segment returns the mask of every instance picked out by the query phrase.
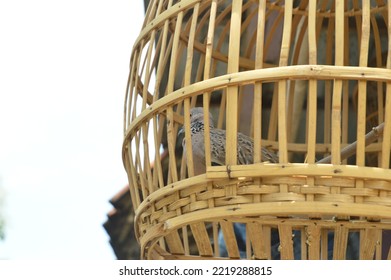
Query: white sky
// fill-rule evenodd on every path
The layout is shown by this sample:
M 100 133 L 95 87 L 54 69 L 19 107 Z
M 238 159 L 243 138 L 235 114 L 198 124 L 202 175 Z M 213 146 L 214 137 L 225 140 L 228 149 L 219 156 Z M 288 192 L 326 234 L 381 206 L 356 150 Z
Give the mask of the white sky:
M 131 50 L 141 28 L 144 13 L 143 0 L 73 0 L 61 1 L 49 0 L 15 0 L 0 2 L 0 187 L 5 193 L 5 203 L 0 211 L 6 220 L 6 241 L 0 241 L 0 258 L 11 259 L 111 259 L 115 257 L 108 242 L 109 238 L 102 226 L 106 219 L 106 214 L 113 208 L 107 201 L 127 184 L 127 179 L 121 158 L 123 107 Z

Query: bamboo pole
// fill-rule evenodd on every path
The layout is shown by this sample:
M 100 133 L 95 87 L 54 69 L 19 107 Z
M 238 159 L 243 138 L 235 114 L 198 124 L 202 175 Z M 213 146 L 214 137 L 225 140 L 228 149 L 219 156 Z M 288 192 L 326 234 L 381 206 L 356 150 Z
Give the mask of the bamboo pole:
M 383 135 L 384 127 L 384 123 L 383 123 L 378 126 L 373 128 L 370 132 L 365 135 L 364 140 L 364 146 L 367 146 L 374 142 L 380 137 Z M 340 156 L 341 160 L 346 159 L 355 154 L 357 150 L 357 141 L 355 141 L 347 146 L 341 150 Z M 331 156 L 328 156 L 316 162 L 317 163 L 331 163 Z

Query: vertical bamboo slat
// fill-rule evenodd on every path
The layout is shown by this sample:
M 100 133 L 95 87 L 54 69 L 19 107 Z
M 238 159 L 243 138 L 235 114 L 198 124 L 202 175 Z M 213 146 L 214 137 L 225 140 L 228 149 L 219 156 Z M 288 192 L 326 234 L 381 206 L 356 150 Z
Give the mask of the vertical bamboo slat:
M 235 235 L 232 223 L 224 221 L 220 223 L 225 242 L 228 254 L 231 258 L 238 259 L 240 258 L 239 250 L 237 244 L 233 242 L 229 242 L 235 239 Z
M 284 260 L 290 260 L 294 259 L 293 247 L 292 236 L 292 230 L 291 226 L 285 225 L 279 225 L 278 229 L 279 231 L 281 245 L 280 246 L 281 259 Z
M 333 259 L 336 260 L 342 260 L 346 258 L 346 252 L 348 237 L 348 230 L 347 228 L 343 226 L 338 226 L 335 231 L 334 242 L 334 246 Z
M 247 226 L 247 230 L 249 233 L 249 238 L 251 242 L 254 253 L 254 258 L 256 259 L 260 259 L 260 260 L 269 258 L 268 257 L 266 251 L 266 242 L 265 238 L 263 238 L 265 235 L 263 228 L 259 224 L 249 223 Z
M 390 161 L 391 141 L 384 140 L 382 146 L 382 155 L 381 160 L 382 158 L 381 167 L 384 168 L 390 168 Z M 391 70 L 391 11 L 391 2 L 387 2 L 388 7 L 388 27 L 387 25 L 388 33 L 388 48 L 386 68 Z M 388 82 L 386 86 L 386 93 L 385 116 L 385 120 L 391 120 L 391 82 Z M 385 139 L 391 139 L 391 122 L 387 122 L 385 125 L 383 137 Z
M 332 135 L 331 142 L 332 146 L 331 151 L 333 164 L 340 164 L 341 160 L 340 158 L 341 124 L 341 108 L 342 86 L 342 80 L 334 80 L 334 87 L 333 92 L 334 94 L 332 103 L 332 122 L 331 126 L 332 130 Z M 336 1 L 335 22 L 335 66 L 342 66 L 344 58 L 344 1 Z
M 309 259 L 312 260 L 320 259 L 320 252 L 321 252 L 320 248 L 320 244 L 321 228 L 316 225 L 311 225 L 307 228 L 308 240 L 308 251 Z
M 357 153 L 356 164 L 362 167 L 365 163 L 365 141 L 364 137 L 366 132 L 366 99 L 367 101 L 366 82 L 364 81 L 359 81 L 358 86 L 358 117 L 357 128 L 357 148 L 356 155 Z M 363 7 L 362 24 L 362 28 L 360 46 L 360 56 L 359 67 L 366 67 L 368 60 L 368 53 L 370 29 L 370 1 L 362 1 Z
M 309 98 L 308 105 L 308 130 L 307 132 L 308 138 L 307 140 L 308 146 L 307 163 L 315 163 L 316 138 L 316 134 L 317 128 L 316 129 L 317 97 L 317 81 L 312 78 L 309 82 L 308 94 Z M 309 48 L 309 64 L 317 64 L 317 57 L 316 34 L 316 4 L 314 1 L 310 1 L 309 4 L 308 36 Z
M 253 114 L 254 134 L 254 162 L 256 163 L 261 162 L 261 148 L 262 126 L 262 83 L 257 82 L 259 83 L 255 83 L 254 90 L 254 110 Z M 265 27 L 266 15 L 266 0 L 261 0 L 258 10 L 257 32 L 256 41 L 257 43 L 255 47 L 256 48 L 255 63 L 255 69 L 262 69 L 263 67 Z
M 278 85 L 278 127 L 279 150 L 280 152 L 279 157 L 280 163 L 285 163 L 288 161 L 287 148 L 287 135 L 286 118 L 287 120 L 286 111 L 286 88 L 287 86 L 286 81 L 281 81 Z M 293 2 L 292 0 L 288 0 L 285 4 L 284 24 L 284 28 L 281 47 L 280 60 L 279 65 L 280 67 L 288 65 L 288 58 L 290 49 L 291 37 Z
M 237 136 L 236 136 L 238 129 L 237 119 L 238 111 L 237 105 L 238 101 L 238 90 L 237 86 L 228 86 L 227 93 L 227 111 L 231 112 L 227 116 L 227 127 L 226 150 L 226 164 L 237 164 Z M 228 62 L 227 74 L 238 72 L 239 68 L 240 38 L 240 32 L 237 32 L 238 26 L 240 29 L 241 23 L 241 18 L 242 0 L 233 0 L 232 5 L 230 32 L 229 43 L 229 48 L 228 53 L 231 58 Z

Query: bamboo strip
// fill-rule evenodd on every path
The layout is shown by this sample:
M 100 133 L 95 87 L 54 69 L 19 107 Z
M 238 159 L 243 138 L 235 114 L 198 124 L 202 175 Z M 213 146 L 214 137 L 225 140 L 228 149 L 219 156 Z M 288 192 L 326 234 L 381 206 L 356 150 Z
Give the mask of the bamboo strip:
M 213 256 L 213 252 L 212 247 L 210 243 L 208 234 L 206 230 L 205 225 L 201 220 L 199 223 L 191 224 L 190 226 L 193 233 L 193 236 L 197 245 L 197 246 L 200 256 Z
M 266 251 L 266 247 L 264 235 L 264 231 L 262 225 L 260 225 L 256 223 L 247 223 L 246 232 L 248 232 L 248 239 L 250 240 L 254 254 L 254 258 L 262 260 L 263 259 L 268 259 L 268 257 Z
M 307 163 L 314 163 L 315 161 L 316 138 L 316 134 L 317 128 L 316 129 L 317 107 L 317 81 L 313 79 L 309 80 L 308 105 L 308 121 L 307 140 L 308 146 Z M 309 64 L 317 64 L 317 57 L 316 34 L 316 4 L 314 1 L 310 1 L 309 4 L 308 36 L 309 50 Z
M 361 167 L 345 165 L 309 164 L 292 163 L 288 164 L 278 164 L 258 163 L 260 164 L 246 165 L 236 165 L 230 167 L 230 175 L 229 177 L 225 166 L 218 166 L 208 167 L 206 175 L 208 179 L 231 178 L 252 177 L 257 176 L 266 177 L 273 176 L 273 177 L 294 175 L 299 176 L 330 176 L 334 178 L 342 177 L 346 178 L 351 177 L 358 179 L 366 179 L 390 181 L 391 175 L 391 170 L 371 167 Z
M 390 168 L 390 161 L 391 141 L 383 141 L 382 150 L 381 163 L 381 167 L 386 168 Z M 385 120 L 391 120 L 391 82 L 388 82 L 386 86 L 386 94 L 385 115 Z M 388 38 L 391 38 L 391 1 L 387 1 L 388 12 L 388 18 L 387 22 Z M 385 125 L 384 133 L 383 138 L 386 139 L 391 139 L 391 121 L 387 121 Z M 388 40 L 388 48 L 386 68 L 391 70 L 391 40 Z
M 332 111 L 332 92 L 331 81 L 325 81 L 325 105 L 324 110 L 325 114 L 324 121 L 324 143 L 331 143 L 331 125 L 332 115 L 331 117 Z M 335 37 L 333 35 L 335 27 L 335 21 L 331 20 L 328 23 L 326 41 L 326 64 L 329 65 L 333 64 L 332 60 L 333 46 L 335 45 L 334 41 Z
M 189 35 L 189 37 L 185 69 L 184 86 L 187 86 L 191 84 L 191 76 L 193 64 L 194 48 L 194 43 L 196 30 L 197 22 L 199 11 L 199 2 L 194 6 Z M 185 134 L 184 141 L 187 143 L 191 143 L 190 120 L 190 101 L 188 98 L 184 100 L 184 126 Z M 183 157 L 186 161 L 188 173 L 189 178 L 194 176 L 194 165 L 193 156 L 192 145 L 188 145 L 186 148 L 186 152 Z
M 278 94 L 279 90 L 278 85 L 276 82 L 273 86 L 273 92 L 272 103 L 270 111 L 270 115 L 269 119 L 268 130 L 267 139 L 270 140 L 277 141 L 277 137 L 278 117 Z
M 145 15 L 144 21 L 142 27 L 146 26 L 146 24 L 159 14 L 161 12 L 162 4 L 163 6 L 163 1 L 151 1 L 147 8 L 146 12 L 145 13 L 146 17 Z
M 332 112 L 331 116 L 332 118 L 331 127 L 332 131 L 331 138 L 331 164 L 340 164 L 341 162 L 340 156 L 341 130 L 341 108 L 342 86 L 342 80 L 335 80 L 334 83 L 332 102 Z
M 167 48 L 166 49 L 167 44 L 168 32 L 168 26 L 169 22 L 167 21 L 166 21 L 163 28 L 163 31 L 160 37 L 162 42 L 161 44 L 158 63 L 156 69 L 156 74 L 154 93 L 154 97 L 153 101 L 156 102 L 160 96 L 160 88 L 162 77 L 164 73 L 164 69 L 166 65 L 164 62 L 165 55 Z
M 184 124 L 185 132 L 185 140 L 184 138 L 185 143 L 191 143 L 191 139 L 190 122 L 190 101 L 189 99 L 185 99 L 184 104 L 184 116 L 185 120 Z M 189 177 L 193 177 L 195 175 L 194 172 L 194 165 L 193 156 L 192 145 L 186 145 L 186 154 L 185 154 L 187 162 L 188 169 L 188 173 Z
M 387 22 L 388 38 L 390 38 L 391 36 L 391 13 L 389 12 L 391 9 L 391 2 L 389 1 L 387 1 L 387 6 L 388 14 L 387 12 L 388 18 L 384 21 Z M 386 67 L 387 69 L 391 69 L 391 40 L 388 40 L 387 57 Z
M 133 121 L 135 119 L 136 115 L 136 107 L 138 96 L 139 96 L 137 90 L 136 91 L 132 91 L 133 97 L 133 102 L 130 98 L 129 100 L 130 104 L 129 102 L 129 108 L 131 108 L 131 112 L 128 113 L 131 113 L 129 122 Z M 135 75 L 133 76 L 134 80 L 131 80 L 131 87 L 132 85 L 132 81 L 134 84 L 138 84 L 139 78 L 140 78 L 138 74 L 139 68 L 137 67 L 135 67 Z M 141 64 L 140 63 L 141 55 L 140 54 L 136 56 L 135 63 L 137 66 Z M 139 48 L 138 52 L 141 53 L 141 51 Z M 130 106 L 130 105 L 134 105 L 132 106 Z M 142 48 L 141 46 L 140 48 Z
M 124 107 L 124 132 L 126 128 L 130 123 L 131 121 L 131 111 L 132 105 L 131 107 L 132 102 L 132 98 L 134 93 L 131 89 L 133 88 L 134 84 L 135 74 L 136 70 L 136 66 L 137 60 L 133 57 L 137 56 L 137 52 L 138 50 L 137 49 L 132 52 L 131 61 L 131 65 L 132 63 L 131 69 L 135 69 L 132 71 L 130 71 L 127 83 L 127 91 L 125 96 Z
M 285 2 L 284 17 L 284 25 L 282 38 L 281 49 L 280 55 L 279 66 L 287 66 L 288 62 L 290 47 L 292 28 L 292 20 L 293 6 L 293 2 L 292 0 L 288 0 Z
M 150 193 L 154 191 L 156 189 L 154 189 L 152 180 L 153 180 L 152 176 L 152 172 L 150 167 L 151 165 L 149 157 L 150 154 L 149 149 L 149 144 L 148 129 L 149 123 L 150 122 L 146 123 L 142 126 L 143 146 L 144 154 L 144 168 L 146 175 L 148 187 L 148 192 Z
M 381 230 L 387 230 L 391 229 L 391 220 L 374 221 L 351 219 L 353 220 L 337 220 L 332 216 L 326 217 L 326 216 L 321 219 L 308 219 L 304 216 L 290 217 L 257 216 L 248 217 L 240 216 L 236 216 L 231 219 L 232 222 L 240 222 L 248 224 L 253 223 L 263 227 L 265 231 L 267 227 L 277 229 L 279 224 L 286 224 L 291 226 L 293 230 L 300 230 L 310 226 L 316 226 L 320 227 L 322 231 L 326 229 L 327 230 L 334 231 L 338 227 L 342 226 L 347 228 L 351 232 L 358 232 L 363 229 L 369 228 Z M 219 221 L 219 217 L 215 219 L 210 219 L 213 221 Z M 323 234 L 321 232 L 321 237 Z
M 383 135 L 384 126 L 384 122 L 378 126 L 373 128 L 370 132 L 365 135 L 364 140 L 364 147 L 368 146 L 369 145 L 375 141 L 380 137 Z M 357 150 L 357 141 L 355 141 L 342 149 L 340 155 L 341 159 L 345 159 L 355 154 Z M 330 163 L 331 161 L 331 157 L 329 156 L 317 161 L 317 163 Z
M 285 81 L 281 81 L 278 85 L 278 122 L 279 156 L 279 162 L 282 163 L 288 163 L 287 134 L 286 119 L 287 118 L 286 111 L 286 83 Z
M 264 237 L 265 243 L 265 248 L 267 259 L 271 260 L 271 227 L 269 226 L 263 226 Z
M 307 242 L 309 259 L 311 260 L 315 260 L 320 259 L 320 251 L 321 253 L 320 247 L 320 243 L 321 229 L 319 225 L 315 222 L 315 223 L 306 227 Z
M 146 175 L 148 183 L 148 192 L 150 193 L 154 191 L 152 179 L 152 173 L 150 169 L 151 164 L 149 158 L 149 147 L 148 130 L 149 122 L 146 122 L 142 125 L 141 132 L 142 130 L 144 158 L 143 160 L 144 166 L 144 170 L 146 170 Z M 153 46 L 153 43 L 149 43 L 145 61 L 146 65 L 145 67 L 146 71 L 144 81 L 144 86 L 142 92 L 142 106 L 141 110 L 145 110 L 147 102 L 148 90 L 150 75 L 150 69 Z M 152 41 L 155 36 L 155 30 L 151 32 L 149 41 Z
M 342 80 L 334 80 L 334 84 L 332 106 L 332 152 L 332 164 L 340 164 L 340 152 L 341 130 L 341 107 L 342 85 Z M 344 62 L 344 1 L 336 1 L 335 6 L 336 11 L 335 24 L 335 65 L 340 66 L 344 65 L 343 60 Z
M 349 107 L 349 83 L 344 81 L 342 84 L 342 95 L 341 128 L 341 143 L 348 143 L 349 139 L 348 138 L 349 112 L 350 108 Z M 343 48 L 343 56 L 344 60 L 342 65 L 350 65 L 350 42 L 351 30 L 349 27 L 349 21 L 348 17 L 344 17 L 344 31 L 343 46 L 340 48 Z M 348 9 L 348 3 L 344 0 L 344 9 Z M 340 159 L 342 164 L 347 164 L 347 160 Z M 338 192 L 337 187 L 333 191 Z
M 278 128 L 279 150 L 279 162 L 284 163 L 288 162 L 287 145 L 287 129 L 286 124 L 287 120 L 286 109 L 286 92 L 287 82 L 283 80 L 278 83 Z M 279 66 L 288 66 L 288 61 L 290 48 L 292 28 L 292 24 L 293 0 L 288 0 L 285 2 L 284 19 L 284 24 L 280 55 Z M 283 188 L 285 186 L 280 186 Z
M 128 169 L 128 182 L 133 186 L 129 188 L 131 196 L 132 204 L 135 209 L 140 205 L 140 199 L 136 191 L 137 182 L 136 180 L 137 176 L 132 163 L 134 162 L 131 160 L 132 156 L 131 152 L 130 141 L 127 145 L 126 151 L 127 151 L 126 155 L 129 159 L 125 161 L 124 161 L 126 169 L 127 171 Z
M 341 143 L 348 143 L 349 119 L 349 109 L 350 111 L 349 104 L 349 84 L 347 81 L 343 81 L 342 84 L 342 97 L 341 126 Z M 347 161 L 345 160 L 340 159 L 342 164 L 347 164 Z M 341 147 L 343 145 L 340 145 L 340 149 Z
M 142 110 L 145 110 L 147 104 L 148 96 L 148 89 L 151 76 L 151 66 L 151 62 L 152 52 L 154 45 L 154 44 L 150 43 L 154 41 L 156 31 L 152 31 L 149 39 L 149 43 L 147 51 L 145 63 L 147 65 L 145 66 L 146 72 L 144 78 L 144 83 L 142 89 Z
M 292 227 L 288 225 L 280 224 L 278 227 L 280 242 L 280 248 L 279 246 L 281 256 L 281 260 L 292 260 L 294 259 L 293 248 L 292 231 Z
M 376 66 L 379 67 L 384 67 L 383 63 L 382 42 L 381 44 L 380 32 L 377 21 L 376 17 L 373 15 L 371 15 L 371 27 L 373 28 L 373 32 L 370 34 L 373 34 L 375 46 L 376 54 Z M 377 104 L 378 102 L 377 110 L 377 114 L 378 122 L 380 123 L 384 122 L 384 99 L 383 84 L 379 82 L 377 84 Z M 380 167 L 381 161 L 381 153 L 378 153 L 378 164 Z M 383 142 L 379 138 L 379 142 Z M 368 93 L 371 94 L 371 92 Z
M 157 116 L 156 114 L 153 118 L 154 131 L 155 147 L 155 151 L 159 151 L 160 149 L 162 133 L 162 129 L 164 118 L 159 118 L 159 125 L 158 123 Z M 155 152 L 154 172 L 157 172 L 157 177 L 159 185 L 156 189 L 164 187 L 163 170 L 161 161 L 162 157 L 159 152 Z
M 172 182 L 174 182 L 178 181 L 178 177 L 177 170 L 175 152 L 175 136 L 174 125 L 173 108 L 168 106 L 167 111 L 167 138 L 168 142 L 169 160 L 169 172 L 170 176 L 169 177 L 169 181 L 171 178 Z
M 217 1 L 213 0 L 211 4 L 210 10 L 210 14 L 209 25 L 206 42 L 205 64 L 204 67 L 204 80 L 210 79 L 211 59 L 213 46 L 213 42 L 215 26 L 215 22 L 217 10 Z M 211 163 L 211 157 L 210 136 L 209 111 L 209 106 L 210 96 L 208 92 L 203 93 L 204 124 L 205 152 L 205 165 L 210 167 Z
M 390 167 L 390 161 L 391 141 L 388 139 L 391 139 L 391 86 L 391 82 L 388 82 L 386 88 L 386 93 L 385 114 L 385 118 L 386 122 L 385 123 L 383 135 L 383 139 L 385 139 L 382 143 L 382 144 L 381 167 L 387 169 Z M 390 36 L 391 34 L 391 23 L 390 25 Z M 391 51 L 389 51 L 389 56 L 391 56 Z M 391 64 L 387 67 L 391 68 Z M 391 15 L 390 17 L 390 22 L 391 20 Z
M 179 44 L 179 37 L 180 37 L 183 18 L 183 13 L 184 12 L 180 11 L 177 17 L 173 39 L 173 46 L 171 52 L 171 60 L 169 66 L 169 72 L 167 84 L 167 92 L 170 94 L 174 89 L 174 84 L 175 78 L 177 74 L 176 72 L 177 70 L 178 52 Z
M 305 229 L 301 229 L 300 232 L 300 239 L 301 245 L 300 243 L 301 256 L 300 260 L 308 260 L 307 243 L 307 238 L 305 233 Z
M 345 8 L 345 1 L 336 1 L 335 4 L 335 65 L 340 66 L 344 65 L 344 51 L 345 43 L 344 45 L 345 39 L 344 35 L 345 27 L 345 18 L 344 14 Z
M 387 9 L 387 7 L 384 3 L 378 5 L 371 8 L 371 13 L 375 14 L 382 13 L 386 13 Z M 332 8 L 328 10 L 323 11 L 325 12 L 318 12 L 318 17 L 321 18 L 335 18 L 335 13 Z M 352 9 L 351 10 L 347 10 L 344 12 L 344 16 L 347 17 L 359 16 L 363 13 L 361 9 L 356 10 Z M 277 5 L 273 2 L 269 3 L 268 4 L 268 10 L 282 12 L 280 11 L 284 9 L 283 5 Z M 307 16 L 307 11 L 298 9 L 294 9 L 294 14 L 300 15 Z M 330 2 L 325 2 L 326 6 Z M 321 1 L 322 3 L 325 1 Z
M 251 246 L 250 235 L 248 231 L 247 230 L 247 224 L 246 227 L 246 235 L 245 239 L 246 245 L 246 258 L 248 259 L 252 259 L 253 254 Z
M 364 139 L 366 128 L 366 87 L 367 85 L 365 81 L 359 81 L 358 86 L 358 105 L 357 128 L 357 141 L 356 160 L 356 164 L 360 166 L 365 165 L 365 137 Z M 363 12 L 362 19 L 362 33 L 360 44 L 360 58 L 359 67 L 367 67 L 369 45 L 370 27 L 370 4 L 369 0 L 363 0 L 362 3 Z
M 187 53 L 185 71 L 184 86 L 187 86 L 191 84 L 192 64 L 193 63 L 194 49 L 195 34 L 196 30 L 198 17 L 199 13 L 199 3 L 197 3 L 194 7 L 191 21 L 191 25 L 189 33 L 189 38 L 187 46 L 188 46 L 187 51 Z
M 240 255 L 236 238 L 234 231 L 233 224 L 230 222 L 223 220 L 220 223 L 221 229 L 224 237 L 225 243 L 229 258 L 238 259 L 240 258 Z
M 262 82 L 256 82 L 254 86 L 254 96 L 253 119 L 253 125 L 254 147 L 254 163 L 258 163 L 261 162 L 262 132 Z M 266 17 L 266 0 L 261 0 L 258 7 L 257 35 L 256 43 L 255 56 L 255 69 L 263 69 L 264 53 L 265 27 Z M 256 258 L 261 258 L 266 257 L 259 251 L 254 252 Z M 254 197 L 254 202 L 258 202 L 261 201 L 261 196 Z M 259 186 L 262 180 L 257 180 Z M 256 243 L 258 241 L 252 241 Z
M 169 249 L 172 254 L 184 254 L 184 248 L 179 234 L 177 230 L 176 231 L 170 232 L 164 239 Z
M 143 198 L 148 196 L 149 194 L 148 190 L 148 186 L 145 179 L 145 173 L 142 167 L 142 162 L 140 154 L 140 143 L 141 131 L 139 131 L 137 136 L 135 138 L 135 150 L 136 150 L 135 154 L 136 154 L 135 158 L 136 172 L 138 171 L 139 187 L 141 187 L 142 195 Z
M 237 137 L 238 125 L 237 121 L 238 111 L 237 105 L 238 101 L 238 86 L 228 86 L 227 91 L 227 110 L 231 113 L 226 116 L 227 127 L 226 138 L 226 165 L 236 164 L 237 160 Z M 233 0 L 232 5 L 231 23 L 231 28 L 229 39 L 229 48 L 228 53 L 230 58 L 228 62 L 228 68 L 227 70 L 228 74 L 238 72 L 239 68 L 240 38 L 240 33 L 235 31 L 241 26 L 242 4 L 242 0 Z
M 333 256 L 334 261 L 335 260 L 341 260 L 346 259 L 346 250 L 347 246 L 348 234 L 349 232 L 347 228 L 341 225 L 340 226 L 336 228 L 334 236 Z
M 378 205 L 373 205 L 361 204 L 359 208 L 355 203 L 316 202 L 297 202 L 293 203 L 289 202 L 281 202 L 277 203 L 273 202 L 264 202 L 261 209 L 258 204 L 245 204 L 234 206 L 229 206 L 217 207 L 212 211 L 205 209 L 187 213 L 177 217 L 170 218 L 164 222 L 164 228 L 168 231 L 182 226 L 185 224 L 189 224 L 204 221 L 210 221 L 214 219 L 229 219 L 232 217 L 264 215 L 288 216 L 291 215 L 307 215 L 309 210 L 314 214 L 316 214 L 327 216 L 340 215 L 363 216 L 363 217 L 370 216 L 389 219 L 391 216 L 391 212 L 390 207 Z M 147 236 L 148 232 L 143 237 L 143 238 Z
M 328 258 L 328 229 L 321 229 L 321 259 L 323 260 L 327 260 Z
M 360 259 L 363 260 L 373 260 L 375 254 L 376 244 L 380 241 L 378 240 L 379 236 L 379 230 L 375 229 L 368 228 L 364 230 L 364 236 L 362 241 L 364 241 L 360 243 Z
M 217 222 L 213 222 L 212 227 L 213 240 L 214 248 L 214 257 L 216 257 L 220 256 L 220 252 L 219 235 L 219 231 L 218 224 Z

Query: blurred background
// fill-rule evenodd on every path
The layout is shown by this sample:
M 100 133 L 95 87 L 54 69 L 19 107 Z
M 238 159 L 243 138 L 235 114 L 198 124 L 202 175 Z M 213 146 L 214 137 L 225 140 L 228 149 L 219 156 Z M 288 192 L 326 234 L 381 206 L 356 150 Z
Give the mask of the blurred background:
M 126 187 L 127 179 L 122 163 L 123 107 L 130 57 L 133 45 L 141 29 L 144 13 L 144 4 L 142 0 L 73 0 L 65 1 L 39 0 L 33 1 L 16 0 L 0 2 L 0 230 L 0 259 L 116 259 L 103 225 L 113 207 L 108 201 Z

